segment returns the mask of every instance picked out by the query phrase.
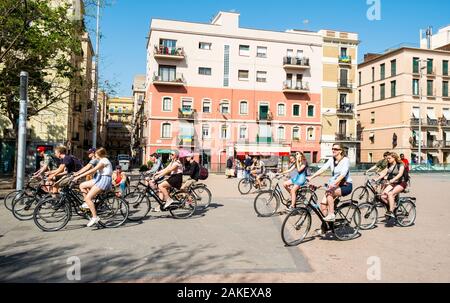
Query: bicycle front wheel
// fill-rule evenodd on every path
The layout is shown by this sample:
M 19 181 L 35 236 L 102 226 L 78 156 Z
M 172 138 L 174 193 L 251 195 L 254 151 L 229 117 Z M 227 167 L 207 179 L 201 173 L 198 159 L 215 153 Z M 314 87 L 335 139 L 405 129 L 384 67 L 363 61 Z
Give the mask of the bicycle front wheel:
M 15 199 L 16 199 L 24 192 L 21 190 L 17 190 L 11 192 L 4 197 L 4 202 L 5 208 L 9 210 L 10 211 L 12 211 L 13 204 Z
M 351 200 L 359 204 L 361 204 L 369 202 L 369 193 L 368 189 L 364 186 L 360 186 L 353 191 L 351 198 Z
M 71 218 L 71 209 L 69 204 L 62 201 L 57 200 L 53 198 L 48 198 L 42 200 L 38 202 L 34 210 L 33 217 L 35 223 L 37 227 L 43 231 L 48 232 L 52 232 L 59 231 L 67 225 Z
M 376 206 L 370 203 L 363 203 L 358 206 L 361 214 L 361 218 L 360 229 L 363 230 L 369 230 L 373 228 L 377 222 L 378 218 L 378 211 Z
M 270 190 L 266 191 L 264 191 L 259 193 L 256 197 L 254 201 L 254 209 L 257 215 L 261 217 L 269 217 L 275 214 L 280 206 L 280 202 L 278 197 L 276 196 L 274 191 Z
M 409 200 L 400 203 L 398 207 L 396 208 L 395 213 L 397 223 L 402 227 L 408 227 L 412 226 L 415 222 L 416 218 L 416 207 L 414 203 Z
M 249 194 L 253 186 L 253 184 L 249 179 L 245 178 L 239 182 L 238 187 L 239 192 L 243 195 L 245 195 Z
M 336 238 L 342 241 L 346 241 L 354 239 L 358 234 L 361 222 L 361 214 L 359 208 L 353 203 L 348 203 L 342 205 L 338 207 L 335 213 L 336 217 L 335 221 L 333 224 L 333 231 Z
M 212 194 L 210 190 L 205 186 L 200 186 L 202 187 L 193 187 L 192 189 L 192 193 L 194 196 L 197 203 L 197 207 L 202 208 L 200 209 L 205 209 L 209 207 L 212 199 Z
M 150 201 L 146 194 L 138 191 L 127 194 L 123 199 L 129 204 L 129 211 L 128 220 L 134 222 L 138 222 L 145 218 L 148 214 L 150 210 Z
M 170 212 L 173 217 L 177 219 L 186 219 L 192 217 L 195 212 L 197 204 L 195 197 L 190 193 L 177 193 L 174 197 L 177 201 L 173 203 L 173 208 L 172 206 L 168 207 L 170 208 Z
M 261 178 L 261 185 L 260 190 L 264 191 L 265 190 L 270 190 L 272 187 L 272 181 L 268 176 L 264 176 L 266 177 Z
M 12 212 L 15 218 L 21 221 L 25 221 L 33 219 L 33 217 L 36 201 L 37 198 L 34 196 L 30 196 L 26 194 L 23 195 L 15 199 L 12 206 Z
M 127 202 L 123 199 L 119 197 L 115 196 L 108 196 L 99 202 L 97 209 L 97 216 L 100 218 L 99 225 L 106 228 L 116 228 L 121 226 L 127 221 L 129 213 L 129 207 Z
M 282 224 L 281 233 L 282 239 L 286 246 L 295 246 L 300 244 L 304 240 L 308 233 L 311 227 L 311 215 L 307 208 L 302 207 L 294 210 L 286 217 Z

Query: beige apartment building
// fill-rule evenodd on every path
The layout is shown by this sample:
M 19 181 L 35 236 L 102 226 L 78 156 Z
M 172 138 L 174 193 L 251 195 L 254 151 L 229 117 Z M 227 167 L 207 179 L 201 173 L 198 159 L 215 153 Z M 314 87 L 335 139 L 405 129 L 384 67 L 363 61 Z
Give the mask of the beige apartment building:
M 107 137 L 106 148 L 111 159 L 113 159 L 119 154 L 126 154 L 131 156 L 130 152 L 131 132 L 131 126 L 133 118 L 134 99 L 131 97 L 118 97 L 114 98 L 110 98 L 107 102 L 108 113 L 107 132 Z
M 356 79 L 358 56 L 358 48 L 359 42 L 357 33 L 340 32 L 333 30 L 322 30 L 318 32 L 323 36 L 323 56 L 322 60 L 323 66 L 322 97 L 322 121 L 321 152 L 322 158 L 332 157 L 331 147 L 335 142 L 343 144 L 348 149 L 347 153 L 353 165 L 360 161 L 357 158 L 357 149 L 359 142 L 357 135 L 357 126 L 355 109 L 356 93 Z
M 358 87 L 359 93 L 357 110 L 362 140 L 360 154 L 362 162 L 368 162 L 372 163 L 382 158 L 383 152 L 392 150 L 398 153 L 404 153 L 407 159 L 411 159 L 414 164 L 421 158 L 423 162 L 437 164 L 450 163 L 450 101 L 448 85 L 450 80 L 449 69 L 450 52 L 444 50 L 448 44 L 443 43 L 436 49 L 402 47 L 391 50 L 383 54 L 369 54 L 365 56 L 365 61 L 358 66 Z M 421 147 L 421 153 L 419 156 L 419 143 Z M 421 133 L 418 131 L 421 124 Z
M 147 140 L 146 135 L 145 137 L 144 132 L 146 121 L 146 109 L 148 109 L 144 101 L 145 100 L 146 80 L 146 75 L 135 75 L 132 87 L 134 104 L 133 113 L 133 117 L 131 127 L 131 140 L 132 156 L 137 158 L 137 163 L 143 163 L 145 156 L 144 154 L 146 146 Z

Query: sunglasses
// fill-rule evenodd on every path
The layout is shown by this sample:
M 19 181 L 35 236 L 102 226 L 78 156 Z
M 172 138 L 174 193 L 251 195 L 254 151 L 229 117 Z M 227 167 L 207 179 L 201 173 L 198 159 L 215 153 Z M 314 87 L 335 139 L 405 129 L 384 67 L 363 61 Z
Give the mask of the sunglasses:
M 341 151 L 341 149 L 332 148 L 332 151 Z

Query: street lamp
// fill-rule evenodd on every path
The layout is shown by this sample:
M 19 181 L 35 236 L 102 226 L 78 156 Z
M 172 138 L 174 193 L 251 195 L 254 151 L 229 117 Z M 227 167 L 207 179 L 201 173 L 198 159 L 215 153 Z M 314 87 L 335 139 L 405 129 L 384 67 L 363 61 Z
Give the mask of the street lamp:
M 426 59 L 423 59 L 419 60 L 419 69 L 420 73 L 419 82 L 420 100 L 419 105 L 419 143 L 418 150 L 419 156 L 418 154 L 419 163 L 419 167 L 422 163 L 422 159 L 421 161 L 422 155 L 422 121 L 421 106 L 423 99 L 423 86 L 421 82 L 422 82 L 423 76 L 423 69 L 427 68 L 427 66 L 422 66 L 422 62 L 423 63 L 428 61 Z

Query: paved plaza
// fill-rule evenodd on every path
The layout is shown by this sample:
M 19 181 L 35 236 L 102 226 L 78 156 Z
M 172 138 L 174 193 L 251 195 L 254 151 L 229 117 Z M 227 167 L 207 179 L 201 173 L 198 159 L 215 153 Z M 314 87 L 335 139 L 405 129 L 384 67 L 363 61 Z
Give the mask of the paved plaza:
M 141 223 L 129 223 L 118 229 L 97 229 L 84 227 L 87 222 L 75 217 L 63 231 L 52 233 L 41 232 L 32 221 L 19 222 L 1 204 L 0 209 L 0 282 L 69 282 L 67 272 L 72 264 L 73 256 L 79 258 L 81 265 L 81 282 L 306 282 L 370 282 L 368 275 L 374 259 L 379 261 L 380 279 L 374 282 L 450 282 L 450 214 L 448 189 L 450 185 L 450 174 L 412 175 L 413 186 L 410 195 L 417 197 L 417 220 L 415 226 L 408 228 L 388 228 L 381 224 L 373 230 L 361 232 L 361 236 L 352 241 L 342 242 L 310 236 L 298 247 L 286 248 L 281 240 L 280 231 L 283 214 L 269 218 L 257 218 L 253 208 L 254 193 L 243 197 L 238 192 L 236 179 L 226 180 L 224 176 L 211 176 L 206 182 L 213 192 L 212 206 L 205 212 L 186 220 L 177 220 L 167 217 L 148 218 Z M 353 176 L 355 186 L 363 185 L 364 176 Z M 317 219 L 313 217 L 313 229 L 318 226 Z M 318 179 L 316 184 L 322 184 L 327 179 Z

